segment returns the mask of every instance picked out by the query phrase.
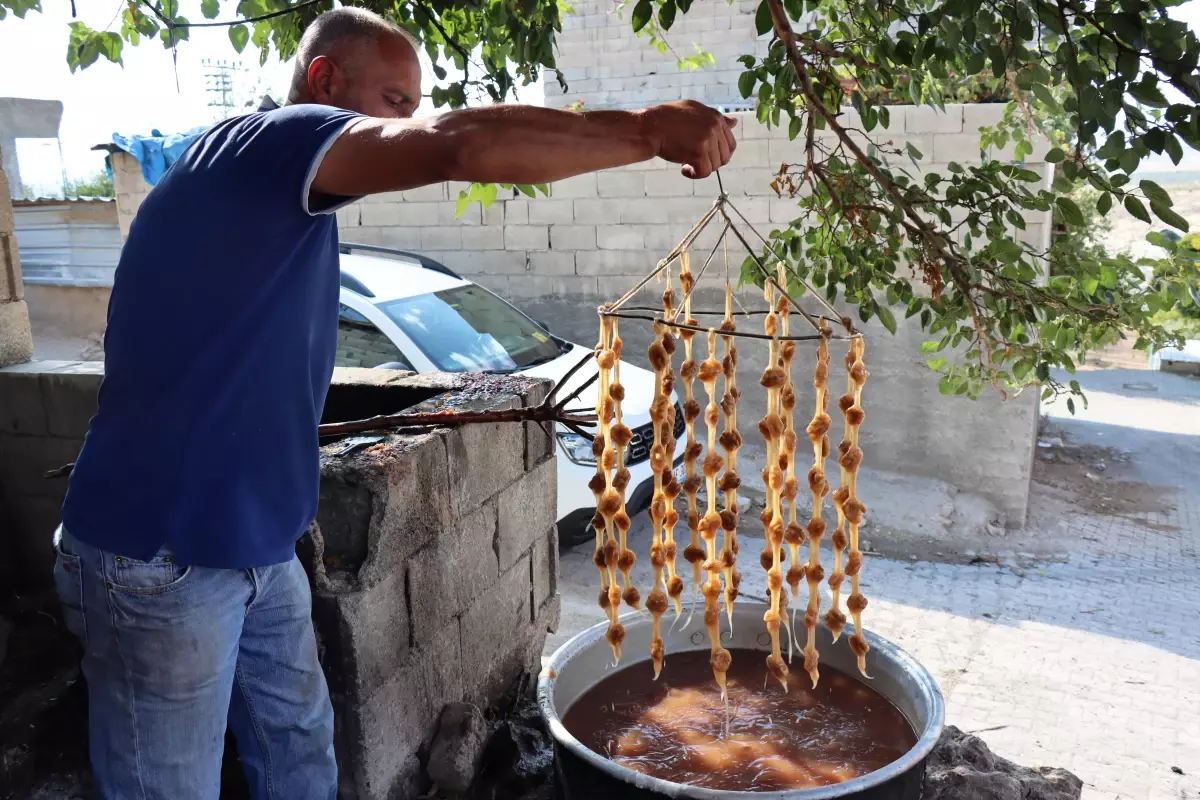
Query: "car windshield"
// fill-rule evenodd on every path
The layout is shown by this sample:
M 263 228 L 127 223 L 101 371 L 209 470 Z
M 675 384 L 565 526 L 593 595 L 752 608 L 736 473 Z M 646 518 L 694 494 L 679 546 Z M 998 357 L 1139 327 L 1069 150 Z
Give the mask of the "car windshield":
M 558 343 L 545 331 L 513 307 L 481 287 L 474 285 L 465 285 L 450 289 L 382 303 L 378 305 L 420 349 L 438 370 L 449 372 L 481 371 L 486 372 L 509 372 L 524 369 L 556 358 L 563 352 Z

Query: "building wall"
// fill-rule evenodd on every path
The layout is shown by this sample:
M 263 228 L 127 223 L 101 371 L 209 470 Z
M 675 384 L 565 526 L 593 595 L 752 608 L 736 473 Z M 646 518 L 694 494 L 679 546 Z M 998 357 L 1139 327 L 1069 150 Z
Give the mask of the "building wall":
M 118 223 L 122 241 L 128 236 L 130 226 L 138 210 L 151 188 L 142 175 L 141 164 L 131 155 L 123 151 L 110 152 L 109 162 L 113 173 L 114 188 L 118 212 Z
M 716 180 L 688 181 L 674 165 L 655 161 L 558 182 L 547 197 L 500 200 L 484 212 L 476 205 L 456 220 L 455 201 L 462 186 L 449 184 L 369 198 L 337 213 L 342 240 L 421 251 L 502 295 L 567 339 L 590 345 L 596 338 L 597 320 L 591 310 L 622 295 L 680 240 L 710 206 L 717 193 Z M 940 479 L 991 500 L 1014 526 L 1024 524 L 1036 422 L 1036 399 L 1028 394 L 1008 403 L 990 395 L 976 402 L 939 395 L 936 375 L 926 369 L 918 349 L 924 337 L 916 326 L 901 320 L 895 337 L 873 323 L 866 327 L 869 338 L 867 357 L 872 376 L 867 392 L 869 419 L 862 433 L 869 467 Z M 757 124 L 750 114 L 739 114 L 739 144 L 733 160 L 721 173 L 731 201 L 763 235 L 796 216 L 795 201 L 777 197 L 768 184 L 780 163 L 798 161 L 801 146 Z M 925 169 L 945 172 L 947 161 L 979 161 L 979 127 L 997 122 L 1002 106 L 951 105 L 943 115 L 931 108 L 897 107 L 892 110 L 892 127 L 872 137 L 901 146 L 910 141 L 926 155 Z M 622 328 L 629 360 L 644 366 L 649 326 L 626 323 Z M 1020 239 L 1045 245 L 1049 235 L 1048 214 L 1030 214 Z M 766 364 L 763 349 L 747 344 L 741 348 L 743 375 L 758 375 Z M 765 400 L 756 380 L 741 380 L 750 407 L 761 408 Z M 699 302 L 720 308 L 720 282 L 697 295 Z M 707 252 L 715 240 L 715 229 L 697 241 L 696 252 Z M 642 305 L 656 303 L 660 285 L 652 282 Z M 756 291 L 745 290 L 739 295 L 747 305 L 759 299 Z M 735 270 L 745 252 L 735 245 L 730 250 Z M 1032 161 L 1026 165 L 1049 176 L 1050 165 Z M 812 399 L 801 393 L 799 408 L 811 408 Z M 797 381 L 810 394 L 810 381 Z
M 564 93 L 551 72 L 544 77 L 546 105 L 558 108 L 582 101 L 585 108 L 640 108 L 654 103 L 682 99 L 693 99 L 732 109 L 749 108 L 748 101 L 742 98 L 736 84 L 742 69 L 735 59 L 749 52 L 765 55 L 769 38 L 756 36 L 753 19 L 758 0 L 706 0 L 694 3 L 687 14 L 679 14 L 666 38 L 672 49 L 662 54 L 632 32 L 629 17 L 632 4 L 619 16 L 612 0 L 582 0 L 572 3 L 574 13 L 563 16 L 556 60 L 569 86 Z M 697 46 L 714 57 L 715 65 L 697 72 L 680 72 L 677 65 L 678 57 L 693 55 Z

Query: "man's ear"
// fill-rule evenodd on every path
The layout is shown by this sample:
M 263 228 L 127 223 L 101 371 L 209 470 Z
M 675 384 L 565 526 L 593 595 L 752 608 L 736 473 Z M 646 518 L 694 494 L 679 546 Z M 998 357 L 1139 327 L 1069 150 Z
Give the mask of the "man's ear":
M 310 62 L 307 72 L 307 80 L 310 95 L 319 103 L 324 103 L 328 101 L 332 92 L 332 86 L 338 70 L 337 66 L 329 57 L 322 55 L 315 58 Z

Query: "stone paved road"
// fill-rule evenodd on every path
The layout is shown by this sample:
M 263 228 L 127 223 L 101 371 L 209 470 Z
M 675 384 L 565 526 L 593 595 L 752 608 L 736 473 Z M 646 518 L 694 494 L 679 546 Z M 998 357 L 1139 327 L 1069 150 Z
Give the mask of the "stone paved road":
M 1084 502 L 1058 486 L 1035 485 L 1029 532 L 1059 542 L 1064 555 L 1035 563 L 1013 556 L 998 564 L 973 565 L 867 559 L 862 587 L 871 602 L 864 619 L 869 627 L 906 648 L 935 674 L 947 699 L 947 722 L 980 735 L 996 752 L 1021 764 L 1066 767 L 1084 779 L 1087 800 L 1200 799 L 1200 496 L 1200 381 L 1152 372 L 1113 370 L 1078 374 L 1090 396 L 1090 409 L 1071 420 L 1061 406 L 1049 409 L 1050 431 L 1075 444 L 1129 451 L 1129 467 L 1116 479 L 1111 471 L 1083 479 Z M 595 606 L 596 580 L 588 545 L 563 554 L 564 623 L 546 651 L 602 617 Z M 766 583 L 754 559 L 743 567 L 745 592 L 762 594 Z M 633 532 L 639 555 L 647 551 L 649 534 L 643 514 Z M 1147 502 L 1126 502 L 1105 513 L 1109 496 L 1144 495 Z M 648 584 L 647 557 L 639 561 L 638 585 Z M 762 541 L 747 541 L 742 552 L 758 554 Z

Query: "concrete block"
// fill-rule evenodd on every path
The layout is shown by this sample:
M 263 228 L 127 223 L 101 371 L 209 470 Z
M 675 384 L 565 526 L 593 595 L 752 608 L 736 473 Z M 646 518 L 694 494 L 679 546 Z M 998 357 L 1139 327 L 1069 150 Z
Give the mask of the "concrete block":
M 532 224 L 570 224 L 574 221 L 573 202 L 569 200 L 540 199 L 538 202 L 529 204 L 528 209 L 528 221 Z
M 536 275 L 575 275 L 575 256 L 574 252 L 529 252 L 528 257 L 529 270 Z
M 527 253 L 520 251 L 504 251 L 491 250 L 478 252 L 466 251 L 449 251 L 438 255 L 440 260 L 449 268 L 465 275 L 478 276 L 493 275 L 526 274 L 528 265 Z
M 956 134 L 937 134 L 933 136 L 933 152 L 930 161 L 940 163 L 957 162 L 964 165 L 977 164 L 980 159 L 980 138 L 978 133 L 960 133 Z
M 497 528 L 497 501 L 489 500 L 483 506 L 459 520 L 410 558 L 406 568 L 412 640 L 417 647 L 427 646 L 448 622 L 467 610 L 478 596 L 494 585 L 499 575 L 496 546 Z
M 963 132 L 970 133 L 978 133 L 980 129 L 985 127 L 990 128 L 1002 121 L 1007 104 L 1003 103 L 984 104 L 975 103 L 962 105 L 963 119 Z
M 502 250 L 504 245 L 504 228 L 500 226 L 489 226 L 483 227 L 464 227 L 461 233 L 463 249 L 468 251 L 477 250 Z
M 485 226 L 501 226 L 505 224 L 505 202 L 497 201 L 481 211 L 481 224 Z
M 504 202 L 504 220 L 506 225 L 525 225 L 529 223 L 530 202 L 526 200 L 508 200 Z
M 451 227 L 425 227 L 421 229 L 420 241 L 422 249 L 432 251 L 457 250 L 462 247 L 462 229 L 458 227 Z
M 945 112 L 932 106 L 904 106 L 906 133 L 936 133 L 940 134 L 959 133 L 963 131 L 964 117 L 963 105 L 958 104 L 950 104 L 945 107 Z
M 480 595 L 460 620 L 460 646 L 463 663 L 470 665 L 470 684 L 465 687 L 465 700 L 486 706 L 487 700 L 508 687 L 524 668 L 530 642 L 536 635 L 530 628 L 532 593 L 529 556 L 525 555 L 506 571 L 490 590 Z
M 422 236 L 423 229 L 414 227 L 387 227 L 379 229 L 378 244 L 385 246 L 405 250 L 418 250 L 423 249 Z
M 498 505 L 499 514 L 497 548 L 501 571 L 506 570 L 529 552 L 537 538 L 556 523 L 557 515 L 557 464 L 555 460 L 547 460 L 523 476 L 500 495 Z
M 628 276 L 641 276 L 652 270 L 658 258 L 642 249 L 628 251 L 620 250 L 579 251 L 576 256 L 576 272 L 580 275 L 609 276 L 613 275 Z M 633 283 L 626 281 L 626 290 Z
M 645 243 L 645 248 L 653 254 L 664 256 L 683 238 L 683 233 L 677 234 L 676 226 L 666 225 L 639 225 L 636 229 L 641 232 Z
M 592 226 L 576 225 L 567 225 L 552 225 L 549 229 L 549 237 L 550 247 L 555 250 L 596 250 L 596 228 Z
M 668 222 L 686 224 L 689 228 L 697 222 L 712 206 L 712 199 L 707 197 L 698 197 L 694 198 L 676 198 L 667 203 Z M 733 194 L 732 190 L 729 190 L 729 184 L 726 180 L 726 188 Z M 766 190 L 770 191 L 769 184 Z
M 559 546 L 557 529 L 553 527 L 535 540 L 531 558 L 531 576 L 533 596 L 533 610 L 535 617 L 532 621 L 536 623 L 536 615 L 550 598 L 557 593 L 559 569 Z
M 645 173 L 645 194 L 652 197 L 686 197 L 694 195 L 697 182 L 686 178 L 675 169 L 665 169 Z
M 428 203 L 378 203 L 363 205 L 361 213 L 361 224 L 365 226 L 400 226 L 411 227 L 436 225 L 438 221 L 436 204 Z
M 587 200 L 575 200 L 574 207 L 574 219 L 577 224 L 616 224 L 620 221 L 623 205 L 623 201 L 612 199 L 601 199 Z
M 669 203 L 660 198 L 635 198 L 627 201 L 622 206 L 619 213 L 619 223 L 624 224 L 664 224 L 669 221 L 668 208 Z M 647 173 L 648 177 L 655 173 Z
M 357 576 L 361 586 L 369 586 L 381 580 L 451 524 L 450 485 L 446 447 L 440 433 L 390 438 L 392 446 L 379 453 L 362 453 L 349 462 L 322 457 L 321 499 L 317 519 L 325 539 L 327 561 L 331 554 L 341 553 L 350 569 L 361 563 Z
M 33 354 L 33 346 L 27 306 L 23 300 L 0 302 L 0 367 L 29 360 Z
M 507 298 L 514 301 L 537 301 L 566 300 L 573 304 L 580 300 L 591 302 L 597 298 L 596 277 L 574 276 L 540 276 L 530 274 L 522 276 L 509 277 L 504 291 Z
M 781 223 L 787 223 L 799 217 L 801 212 L 798 206 L 798 200 L 792 198 L 784 197 L 782 198 L 769 198 L 769 221 L 776 224 Z
M 443 201 L 456 197 L 457 192 L 453 195 L 448 194 L 448 188 L 446 183 L 438 183 L 415 189 L 403 191 L 399 193 L 404 201 L 409 202 L 424 202 Z
M 314 620 L 325 648 L 324 666 L 333 684 L 340 690 L 364 697 L 374 692 L 402 667 L 410 653 L 411 635 L 404 574 L 400 569 L 388 574 L 376 585 L 365 590 L 341 594 L 323 593 L 314 596 Z
M 338 228 L 349 228 L 356 227 L 361 225 L 361 211 L 364 203 L 360 202 L 339 209 L 335 212 Z
M 524 429 L 518 425 L 497 423 L 465 426 L 444 434 L 449 461 L 449 474 L 454 477 L 451 493 L 450 503 L 454 518 L 460 519 L 482 506 L 484 502 L 512 484 L 524 473 Z M 520 407 L 520 401 L 514 397 L 508 401 L 489 406 L 497 409 Z
M 0 406 L 0 433 L 20 434 L 30 436 L 41 436 L 47 434 L 47 419 L 46 408 L 42 398 L 40 372 L 31 370 L 27 371 L 0 370 L 0 397 L 4 398 Z
M 46 416 L 48 433 L 54 436 L 81 439 L 86 435 L 91 417 L 95 414 L 101 375 L 70 371 L 55 371 L 41 375 L 42 395 Z
M 432 738 L 440 710 L 446 703 L 463 699 L 464 689 L 459 625 L 455 622 L 443 629 L 430 647 L 415 649 L 403 668 L 394 673 L 389 680 L 370 696 L 345 705 L 340 716 L 346 716 L 346 747 L 338 754 L 340 763 L 353 776 L 357 797 L 372 800 L 388 800 L 395 797 L 415 797 L 421 768 L 417 753 Z
M 595 173 L 589 173 L 555 182 L 551 186 L 551 196 L 556 199 L 566 199 L 593 198 L 598 196 L 597 177 Z
M 547 226 L 519 225 L 505 225 L 505 250 L 549 250 L 549 235 Z
M 646 196 L 645 173 L 637 171 L 611 170 L 597 173 L 597 189 L 599 197 L 614 197 L 625 198 Z
M 535 423 L 526 423 L 522 426 L 525 428 L 525 448 L 524 459 L 526 472 L 531 471 L 543 461 L 556 455 L 556 440 L 552 426 L 543 427 Z M 541 381 L 529 390 L 522 399 L 522 407 L 533 407 L 544 401 L 552 387 L 551 381 Z
M 0 168 L 0 234 L 11 234 L 15 229 L 15 220 L 13 207 L 8 200 L 10 197 L 10 188 L 6 173 Z
M 645 238 L 641 230 L 634 226 L 611 225 L 605 226 L 596 226 L 596 242 L 599 250 L 633 250 L 646 248 Z

